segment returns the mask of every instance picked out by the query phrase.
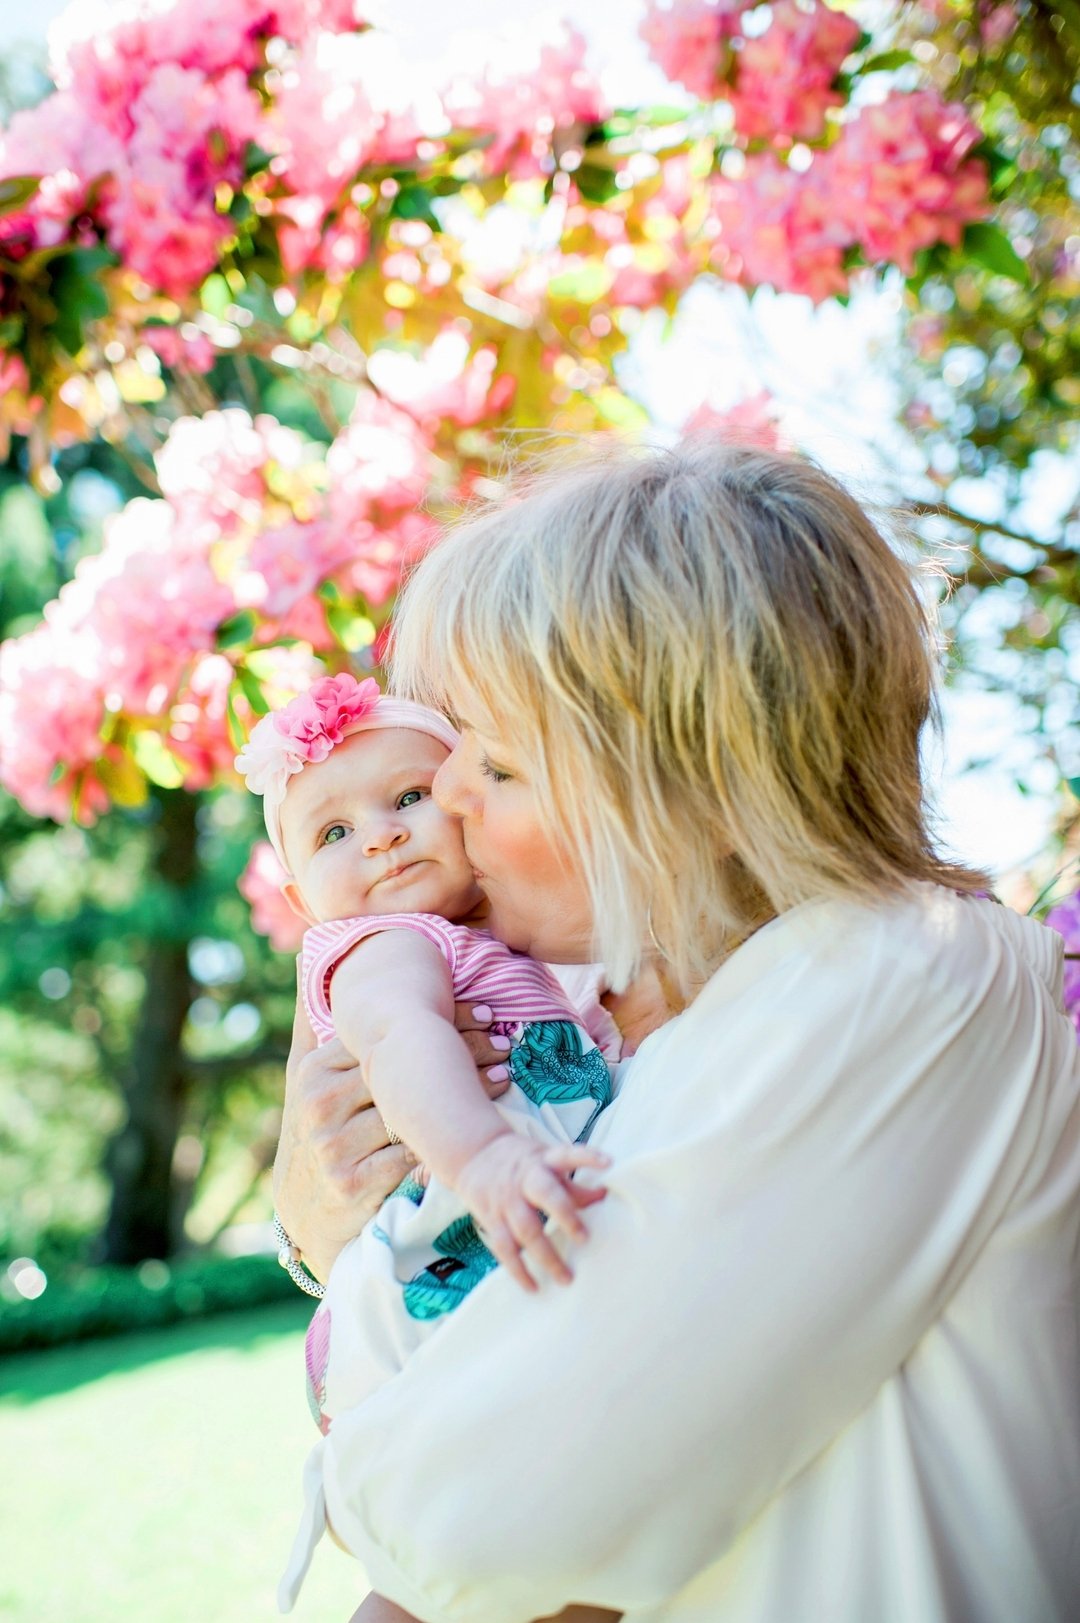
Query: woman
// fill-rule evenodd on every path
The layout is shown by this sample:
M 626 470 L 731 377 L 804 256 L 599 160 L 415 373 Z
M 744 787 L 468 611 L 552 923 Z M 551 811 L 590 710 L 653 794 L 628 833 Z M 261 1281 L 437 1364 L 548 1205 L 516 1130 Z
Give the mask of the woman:
M 809 464 L 702 445 L 559 470 L 453 534 L 415 571 L 399 614 L 395 673 L 402 690 L 452 712 L 465 736 L 436 778 L 435 796 L 458 816 L 500 940 L 547 961 L 604 963 L 630 1061 L 592 1141 L 614 1159 L 571 1285 L 527 1299 L 497 1270 L 376 1399 L 334 1420 L 323 1479 L 331 1525 L 384 1597 L 429 1623 L 525 1623 L 578 1602 L 643 1623 L 1061 1623 L 1080 1614 L 1080 1364 L 1076 1272 L 1080 1215 L 1080 1080 L 1074 1039 L 1060 1008 L 1060 941 L 977 894 L 986 881 L 938 857 L 925 827 L 918 738 L 932 706 L 934 648 L 912 576 L 845 491 Z M 319 1274 L 405 1169 L 343 1054 L 293 1065 L 275 1185 L 285 1225 Z

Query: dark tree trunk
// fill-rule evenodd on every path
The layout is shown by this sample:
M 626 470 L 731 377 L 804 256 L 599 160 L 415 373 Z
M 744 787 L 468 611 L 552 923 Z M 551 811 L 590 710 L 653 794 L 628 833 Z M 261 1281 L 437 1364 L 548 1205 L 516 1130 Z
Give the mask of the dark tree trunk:
M 148 1258 L 168 1258 L 176 1247 L 173 1159 L 189 1082 L 181 1049 L 181 1036 L 192 993 L 187 954 L 192 931 L 185 927 L 186 899 L 196 873 L 197 797 L 182 790 L 158 791 L 155 796 L 161 809 L 155 870 L 170 896 L 168 932 L 150 942 L 145 966 L 146 986 L 127 1073 L 122 1084 L 128 1117 L 109 1146 L 105 1164 L 112 1183 L 111 1205 L 104 1236 L 104 1261 L 129 1266 Z

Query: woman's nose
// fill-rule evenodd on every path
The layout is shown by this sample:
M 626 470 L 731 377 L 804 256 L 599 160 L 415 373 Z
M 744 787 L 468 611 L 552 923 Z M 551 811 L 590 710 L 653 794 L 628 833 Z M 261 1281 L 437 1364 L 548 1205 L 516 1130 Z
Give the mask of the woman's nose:
M 456 748 L 438 768 L 432 781 L 432 797 L 439 809 L 448 815 L 461 817 L 464 813 L 461 776 L 456 763 L 458 751 Z

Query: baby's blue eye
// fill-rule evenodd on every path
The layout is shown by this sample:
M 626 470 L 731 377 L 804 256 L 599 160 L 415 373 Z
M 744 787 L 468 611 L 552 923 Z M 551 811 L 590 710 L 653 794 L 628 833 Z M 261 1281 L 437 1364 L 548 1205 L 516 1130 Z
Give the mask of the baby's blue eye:
M 344 825 L 336 824 L 328 828 L 325 832 L 323 838 L 323 844 L 336 843 L 347 835 L 347 830 Z
M 406 792 L 400 797 L 397 804 L 399 809 L 403 809 L 409 806 L 419 803 L 425 796 L 425 791 L 419 789 L 415 789 Z

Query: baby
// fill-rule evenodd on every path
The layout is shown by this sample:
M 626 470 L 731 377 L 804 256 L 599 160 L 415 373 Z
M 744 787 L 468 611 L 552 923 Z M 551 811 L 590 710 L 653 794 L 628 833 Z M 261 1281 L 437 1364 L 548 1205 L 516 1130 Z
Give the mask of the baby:
M 421 1158 L 428 1181 L 408 1177 L 336 1263 L 307 1337 L 308 1390 L 321 1431 L 393 1375 L 428 1332 L 500 1261 L 526 1289 L 537 1289 L 520 1253 L 564 1282 L 570 1272 L 541 1227 L 538 1212 L 574 1240 L 586 1234 L 578 1211 L 604 1194 L 571 1181 L 573 1170 L 608 1164 L 582 1142 L 611 1096 L 610 1066 L 550 970 L 481 933 L 483 900 L 464 850 L 459 824 L 431 799 L 432 779 L 458 738 L 446 719 L 419 705 L 382 696 L 373 678 L 325 677 L 302 696 L 259 722 L 236 763 L 252 790 L 263 795 L 267 834 L 290 877 L 283 894 L 310 926 L 304 938 L 301 981 L 307 1012 L 320 1042 L 337 1035 L 357 1058 L 388 1130 Z M 509 1040 L 510 1090 L 495 1104 L 488 1098 L 453 1020 L 455 1001 L 491 1007 L 493 1034 Z M 309 1491 L 307 1513 L 279 1599 L 283 1609 L 291 1607 L 322 1526 L 322 1506 Z M 602 1037 L 604 1015 L 596 1003 L 590 1022 Z

